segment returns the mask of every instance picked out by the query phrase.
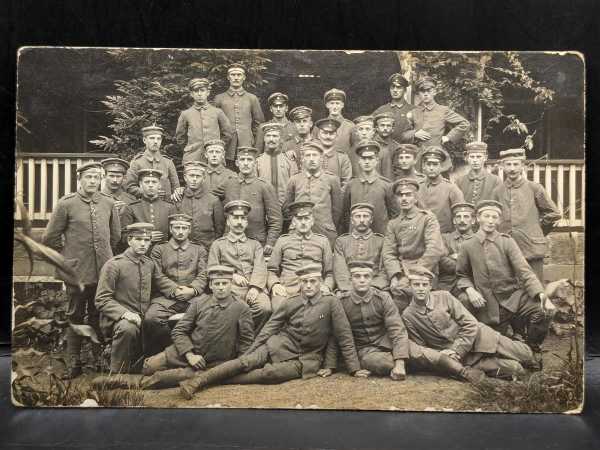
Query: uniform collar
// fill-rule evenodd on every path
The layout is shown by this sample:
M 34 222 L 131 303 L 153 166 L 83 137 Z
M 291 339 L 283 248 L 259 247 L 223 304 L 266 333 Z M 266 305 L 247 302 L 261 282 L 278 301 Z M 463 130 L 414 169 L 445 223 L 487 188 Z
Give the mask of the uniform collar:
M 169 243 L 174 250 L 180 250 L 178 249 L 185 250 L 189 247 L 189 240 L 187 240 L 183 243 L 182 244 L 176 243 L 178 242 L 174 239 L 172 237 L 169 241 Z
M 486 240 L 490 241 L 491 242 L 495 242 L 497 238 L 500 234 L 497 230 L 493 233 L 490 235 L 488 235 L 480 229 L 475 234 L 481 244 Z
M 314 178 L 316 179 L 320 178 L 323 172 L 320 170 L 314 174 L 311 174 L 307 171 L 304 172 L 306 177 L 310 179 L 310 178 Z
M 371 300 L 373 296 L 373 290 L 371 287 L 368 292 L 363 296 L 360 296 L 353 291 L 351 292 L 350 297 L 352 300 L 356 305 L 360 305 L 362 303 L 368 304 Z
M 406 106 L 408 104 L 404 101 L 398 102 L 394 102 L 392 101 L 388 103 L 389 106 L 393 108 L 397 108 L 400 109 Z
M 154 161 L 158 162 L 161 160 L 161 156 L 160 151 L 155 153 L 156 154 L 151 153 L 149 150 L 145 150 L 143 154 L 146 159 L 151 162 Z
M 244 88 L 242 87 L 241 89 L 237 90 L 235 90 L 230 87 L 227 91 L 228 94 L 232 97 L 236 95 L 241 96 L 243 96 L 246 92 Z
M 91 197 L 87 197 L 81 190 L 78 190 L 77 193 L 81 200 L 87 203 L 98 203 L 100 194 L 96 191 Z
M 359 178 L 362 183 L 364 183 L 366 182 L 370 184 L 374 183 L 378 178 L 379 180 L 379 175 L 374 171 L 372 175 L 368 178 L 364 176 Z
M 299 136 L 294 136 L 294 141 L 295 139 L 296 144 L 306 143 L 312 141 L 313 139 L 311 135 L 309 133 L 304 140 Z
M 148 203 L 154 203 L 160 200 L 160 196 L 156 196 L 155 198 L 151 199 L 145 196 L 146 195 L 142 193 L 142 195 L 141 199 L 147 202 Z
M 238 179 L 241 184 L 250 184 L 254 183 L 257 179 L 257 177 L 253 175 L 251 175 L 247 177 L 245 177 L 240 174 L 238 174 Z
M 226 236 L 227 240 L 228 240 L 233 243 L 240 242 L 246 242 L 247 240 L 247 236 L 244 234 L 240 235 L 236 235 L 231 232 L 228 232 Z
M 509 188 L 518 188 L 522 186 L 525 182 L 525 177 L 521 176 L 519 180 L 516 182 L 512 182 L 509 178 L 505 176 L 504 180 L 504 184 Z
M 452 238 L 453 240 L 457 240 L 466 239 L 464 238 L 473 235 L 473 232 L 471 231 L 465 234 L 461 234 L 456 229 L 452 234 Z
M 223 172 L 224 168 L 222 165 L 220 165 L 215 168 L 208 167 L 206 168 L 206 172 L 210 174 L 215 173 L 220 174 Z
M 190 198 L 197 198 L 201 197 L 204 193 L 204 187 L 202 184 L 196 191 L 192 191 L 188 186 L 184 190 L 184 196 Z
M 102 187 L 101 192 L 114 198 L 116 198 L 125 192 L 124 191 L 122 188 L 117 191 L 118 192 L 112 192 L 106 185 Z
M 434 101 L 433 100 L 431 104 L 427 106 L 423 104 L 418 105 L 424 110 L 430 111 L 434 109 L 437 105 L 438 104 Z
M 421 314 L 426 314 L 428 310 L 429 311 L 433 310 L 431 295 L 430 294 L 424 305 L 421 305 L 416 302 L 413 297 L 411 302 L 412 306 L 417 312 Z
M 310 304 L 311 306 L 315 304 L 321 299 L 322 295 L 320 292 L 313 297 L 309 299 L 302 294 L 301 295 L 302 300 L 304 305 Z
M 128 247 L 123 253 L 123 255 L 136 264 L 140 264 L 144 262 L 142 257 L 138 257 L 135 253 L 131 248 L 132 247 Z
M 233 302 L 233 297 L 231 294 L 222 300 L 217 300 L 217 299 L 213 297 L 214 306 L 219 308 L 221 309 L 225 309 L 230 306 Z
M 397 217 L 404 219 L 404 218 L 411 219 L 415 217 L 417 213 L 418 209 L 415 207 L 414 206 L 411 210 L 406 213 L 405 213 L 401 211 L 399 215 Z
M 313 234 L 311 230 L 306 236 L 302 236 L 299 232 L 295 232 L 295 234 L 298 238 L 307 240 L 312 238 Z
M 333 119 L 338 120 L 342 125 L 345 120 L 346 120 L 342 114 L 338 115 L 340 116 L 335 117 L 331 115 L 328 115 L 329 120 L 330 119 Z
M 434 185 L 434 186 L 439 184 L 442 182 L 443 178 L 440 174 L 436 179 L 433 180 L 429 178 L 427 178 L 427 185 Z
M 482 169 L 479 174 L 475 174 L 472 170 L 469 171 L 468 176 L 469 180 L 473 181 L 474 180 L 481 180 L 485 178 L 485 169 Z
M 370 238 L 372 236 L 373 232 L 370 228 L 366 233 L 362 234 L 358 234 L 354 229 L 351 234 L 353 238 L 360 240 L 366 240 Z
M 194 104 L 193 107 L 194 109 L 199 110 L 204 110 L 208 109 L 209 104 L 207 102 L 202 105 L 200 105 Z

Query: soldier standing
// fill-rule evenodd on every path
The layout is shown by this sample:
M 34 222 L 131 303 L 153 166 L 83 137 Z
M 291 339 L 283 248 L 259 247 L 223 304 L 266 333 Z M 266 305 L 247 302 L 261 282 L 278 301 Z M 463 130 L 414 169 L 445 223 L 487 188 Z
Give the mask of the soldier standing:
M 390 138 L 399 143 L 404 143 L 404 139 L 403 134 L 412 127 L 407 114 L 414 109 L 414 106 L 405 101 L 405 93 L 409 83 L 403 75 L 399 73 L 394 73 L 388 79 L 390 86 L 389 90 L 391 99 L 390 102 L 377 108 L 372 115 L 375 116 L 385 113 L 391 115 L 394 120 L 394 128 Z
M 169 215 L 175 213 L 175 204 L 160 198 L 159 193 L 161 184 L 162 172 L 155 169 L 140 169 L 137 175 L 142 196 L 141 198 L 125 206 L 121 213 L 120 219 L 123 228 L 133 223 L 149 223 L 153 224 L 154 228 L 152 232 L 152 245 L 168 241 L 169 223 Z M 123 236 L 122 243 L 125 248 L 127 247 L 127 236 Z
M 541 283 L 545 282 L 543 274 L 543 262 L 546 251 L 547 241 L 545 236 L 561 218 L 561 214 L 542 185 L 528 180 L 523 176 L 525 153 L 524 149 L 510 149 L 500 153 L 504 170 L 504 182 L 497 187 L 492 196 L 494 200 L 500 201 L 503 209 L 502 221 L 498 227 L 499 232 L 508 233 L 513 237 L 524 256 Z
M 336 226 L 338 226 L 342 217 L 343 199 L 338 177 L 323 171 L 321 162 L 323 155 L 323 148 L 316 142 L 308 142 L 303 148 L 303 171 L 291 177 L 287 187 L 286 206 L 298 201 L 307 201 L 315 204 L 314 217 L 314 232 L 327 236 L 332 247 L 338 234 Z
M 352 173 L 356 178 L 360 173 L 360 167 L 358 163 L 358 157 L 356 152 L 357 148 L 357 145 L 364 141 L 372 141 L 375 135 L 374 120 L 372 116 L 360 116 L 354 119 L 355 128 L 354 129 L 355 142 L 349 150 L 348 152 L 348 156 L 351 162 L 352 168 Z
M 405 362 L 409 356 L 409 342 L 407 332 L 398 310 L 389 294 L 370 286 L 373 279 L 373 265 L 372 261 L 357 260 L 349 262 L 352 290 L 341 293 L 340 300 L 349 322 L 353 335 L 361 368 L 379 376 L 390 376 L 393 380 L 400 381 L 406 378 Z
M 339 123 L 336 135 L 334 139 L 334 146 L 336 150 L 344 153 L 349 154 L 353 141 L 354 123 L 351 121 L 343 117 L 342 113 L 346 102 L 346 93 L 340 89 L 333 88 L 325 93 L 323 99 L 326 107 L 329 113 L 327 119 L 331 119 L 336 121 Z M 313 136 L 317 137 L 317 130 L 313 130 Z
M 265 255 L 270 255 L 273 247 L 282 230 L 283 222 L 281 207 L 274 187 L 268 182 L 256 176 L 256 158 L 257 150 L 252 147 L 239 147 L 236 162 L 239 172 L 238 176 L 229 180 L 224 186 L 224 194 L 216 193 L 223 198 L 225 204 L 235 200 L 244 200 L 251 204 L 252 208 L 247 216 L 248 224 L 246 231 L 247 236 L 260 242 L 264 247 Z
M 446 158 L 446 154 L 441 148 L 435 147 L 427 147 L 422 154 L 423 167 L 427 180 L 420 186 L 419 199 L 423 208 L 432 211 L 437 217 L 440 227 L 441 233 L 449 233 L 453 231 L 452 214 L 451 209 L 454 204 L 464 202 L 464 198 L 461 190 L 441 175 L 442 163 Z
M 506 334 L 509 325 L 519 322 L 525 323 L 527 330 L 526 341 L 535 353 L 537 364 L 536 368 L 541 369 L 541 346 L 547 334 L 551 316 L 556 308 L 546 296 L 542 285 L 528 264 L 514 239 L 507 234 L 499 233 L 497 229 L 502 219 L 502 204 L 492 200 L 484 200 L 477 205 L 477 218 L 479 229 L 472 238 L 465 241 L 461 248 L 456 266 L 457 288 L 465 292 L 477 317 L 480 321 L 493 327 L 501 333 Z
M 98 312 L 94 304 L 94 298 L 101 268 L 112 257 L 120 238 L 121 228 L 118 213 L 110 196 L 99 192 L 102 166 L 98 163 L 87 163 L 77 169 L 77 177 L 79 185 L 77 192 L 67 194 L 58 201 L 44 233 L 42 242 L 49 247 L 61 252 L 67 264 L 75 269 L 83 286 L 82 292 L 78 287 L 65 283 L 69 305 L 67 313 L 69 324 L 76 326 L 83 325 L 87 316 L 87 322 L 101 339 Z M 81 350 L 82 338 L 70 325 L 66 331 L 68 366 L 66 378 L 74 378 L 82 373 L 81 360 Z M 97 365 L 100 351 L 99 346 L 92 346 Z M 63 278 L 59 272 L 56 277 Z
M 144 152 L 139 153 L 132 158 L 126 177 L 125 181 L 127 192 L 138 198 L 142 198 L 142 192 L 139 185 L 138 174 L 141 169 L 155 169 L 162 171 L 161 187 L 158 193 L 160 197 L 169 199 L 175 193 L 179 193 L 184 190 L 180 186 L 179 180 L 175 166 L 172 160 L 161 153 L 160 149 L 164 133 L 164 129 L 155 125 L 142 128 L 143 141 L 145 145 Z
M 342 292 L 348 292 L 352 289 L 351 276 L 348 265 L 351 260 L 363 260 L 372 263 L 371 284 L 378 289 L 388 289 L 389 283 L 382 261 L 381 254 L 384 238 L 382 234 L 373 232 L 371 225 L 373 221 L 374 211 L 373 205 L 366 203 L 357 203 L 351 206 L 350 214 L 352 231 L 337 238 L 334 248 L 333 257 L 333 271 L 337 289 Z
M 275 123 L 280 125 L 280 141 L 283 143 L 289 140 L 294 139 L 297 135 L 297 131 L 294 125 L 286 116 L 288 109 L 288 95 L 279 92 L 277 92 L 270 95 L 267 100 L 270 110 L 274 117 L 267 123 Z M 266 130 L 260 126 L 257 131 L 255 148 L 256 147 L 260 155 L 264 152 L 264 134 Z
M 367 377 L 369 372 L 361 369 L 356 352 L 349 323 L 340 302 L 335 296 L 323 294 L 320 288 L 322 268 L 319 264 L 311 264 L 298 269 L 295 275 L 300 279 L 301 289 L 300 294 L 289 299 L 280 309 L 276 310 L 250 348 L 242 357 L 227 362 L 180 383 L 180 393 L 188 400 L 192 398 L 194 393 L 209 386 L 226 380 L 230 383 L 245 384 L 273 384 L 299 378 L 310 378 L 316 375 L 327 376 L 331 374 L 331 368 L 335 367 L 331 336 L 335 337 L 339 345 L 349 372 L 356 377 Z
M 305 143 L 313 139 L 311 132 L 313 124 L 312 117 L 312 109 L 305 106 L 299 106 L 294 108 L 290 111 L 289 116 L 295 127 L 297 134 L 295 137 L 283 143 L 282 151 L 288 156 L 288 158 L 296 163 L 298 170 L 302 170 L 302 153 L 301 149 L 304 144 Z
M 172 330 L 173 343 L 163 351 L 145 360 L 143 370 L 144 376 L 141 381 L 141 389 L 176 387 L 178 383 L 214 366 L 242 355 L 248 350 L 254 340 L 254 332 L 250 310 L 246 303 L 232 295 L 231 289 L 232 285 L 233 268 L 224 266 L 209 266 L 207 271 L 210 282 L 211 294 L 193 298 L 188 309 Z
M 345 151 L 340 150 L 335 144 L 337 133 L 340 126 L 340 122 L 334 119 L 326 118 L 318 120 L 315 124 L 315 128 L 317 131 L 317 140 L 323 148 L 323 156 L 321 161 L 322 169 L 336 176 L 340 181 L 342 190 L 352 177 L 352 164 L 348 155 L 350 148 Z
M 283 206 L 286 196 L 288 180 L 299 171 L 298 170 L 295 160 L 291 160 L 286 153 L 281 151 L 282 145 L 282 126 L 278 123 L 266 123 L 261 125 L 262 133 L 265 145 L 263 154 L 258 157 L 256 165 L 258 177 L 264 179 L 274 188 L 281 206 Z
M 232 291 L 234 296 L 248 304 L 255 324 L 255 330 L 259 331 L 271 314 L 271 301 L 266 293 L 267 269 L 261 244 L 257 240 L 249 238 L 245 234 L 248 224 L 248 217 L 252 207 L 248 202 L 241 200 L 235 200 L 225 204 L 225 211 L 227 218 L 228 231 L 226 235 L 216 240 L 211 246 L 208 258 L 208 266 L 218 265 L 233 268 Z
M 191 107 L 181 112 L 178 121 L 175 133 L 175 138 L 178 145 L 184 146 L 182 163 L 196 160 L 206 162 L 205 143 L 210 140 L 222 139 L 226 145 L 232 139 L 233 129 L 228 118 L 222 110 L 213 106 L 208 103 L 211 84 L 207 78 L 194 78 L 189 82 L 188 87 L 194 102 Z
M 139 368 L 144 349 L 144 337 L 142 331 L 142 320 L 150 304 L 151 290 L 153 285 L 167 298 L 172 297 L 178 286 L 161 273 L 154 261 L 146 255 L 151 245 L 151 233 L 154 225 L 147 223 L 137 223 L 126 226 L 129 248 L 123 253 L 114 257 L 106 262 L 101 271 L 95 298 L 95 305 L 100 314 L 100 325 L 106 338 L 111 341 L 110 370 L 112 374 L 135 372 Z
M 194 244 L 189 241 L 192 222 L 192 218 L 185 214 L 174 214 L 169 217 L 171 239 L 166 243 L 157 245 L 152 248 L 151 257 L 156 263 L 161 272 L 178 286 L 171 298 L 160 296 L 160 293 L 154 292 L 150 305 L 144 317 L 143 323 L 146 340 L 146 353 L 150 355 L 160 352 L 171 344 L 171 332 L 168 322 L 169 318 L 175 314 L 184 313 L 193 299 L 203 295 L 207 283 L 206 276 L 206 268 L 207 252 L 203 246 Z
M 419 183 L 414 179 L 405 178 L 395 182 L 393 187 L 400 211 L 399 215 L 388 223 L 382 250 L 383 263 L 390 281 L 391 292 L 400 312 L 407 306 L 412 295 L 406 271 L 410 265 L 421 265 L 437 273 L 439 260 L 444 254 L 443 244 L 438 221 L 434 214 L 430 211 L 421 209 L 416 206 Z
M 292 217 L 293 231 L 289 234 L 282 235 L 277 241 L 267 265 L 268 273 L 267 287 L 272 293 L 271 300 L 272 310 L 276 312 L 283 302 L 298 293 L 299 285 L 296 271 L 305 264 L 318 263 L 322 265 L 324 283 L 322 287 L 326 293 L 330 292 L 334 286 L 332 258 L 332 252 L 330 244 L 326 237 L 312 231 L 314 222 L 313 213 L 316 204 L 311 202 L 299 201 L 289 205 L 289 210 Z
M 206 164 L 198 161 L 190 161 L 184 164 L 184 178 L 186 185 L 181 201 L 176 204 L 177 212 L 186 214 L 192 217 L 192 227 L 190 237 L 190 241 L 195 244 L 202 244 L 208 252 L 213 241 L 223 235 L 225 225 L 223 207 L 219 199 L 212 193 L 207 190 L 205 185 L 206 169 Z
M 386 229 L 389 218 L 396 216 L 398 211 L 395 198 L 392 189 L 392 183 L 376 171 L 380 147 L 378 143 L 374 141 L 361 141 L 356 148 L 361 175 L 353 178 L 347 186 L 344 192 L 344 217 L 343 224 L 350 227 L 349 218 L 351 206 L 356 203 L 370 203 L 374 208 L 372 228 L 376 233 L 384 233 Z
M 394 163 L 393 158 L 400 144 L 392 137 L 393 130 L 395 129 L 395 118 L 389 113 L 382 113 L 374 116 L 375 135 L 374 140 L 379 143 L 381 150 L 380 149 L 379 161 L 377 169 L 379 173 L 391 181 L 394 180 Z
M 488 155 L 487 150 L 487 144 L 483 142 L 471 142 L 465 145 L 466 160 L 469 166 L 469 171 L 462 176 L 456 179 L 455 183 L 463 193 L 465 200 L 466 201 L 475 205 L 481 200 L 488 200 L 492 199 L 493 191 L 502 183 L 499 177 L 487 171 L 485 167 L 485 163 Z
M 234 129 L 234 133 L 226 151 L 226 159 L 232 167 L 237 155 L 237 148 L 241 146 L 253 146 L 255 141 L 253 134 L 258 126 L 264 121 L 264 116 L 258 98 L 253 94 L 246 91 L 243 86 L 246 76 L 246 72 L 244 66 L 236 63 L 231 65 L 227 71 L 229 86 L 228 90 L 215 96 L 214 101 L 215 106 L 222 109 L 225 114 L 228 118 Z
M 227 180 L 237 177 L 237 174 L 233 171 L 225 167 L 225 143 L 221 140 L 210 140 L 205 142 L 205 152 L 207 165 L 205 173 L 204 185 L 204 189 L 209 192 L 218 191 L 222 189 Z
M 101 163 L 105 173 L 104 180 L 104 185 L 101 190 L 101 192 L 112 197 L 115 203 L 115 206 L 120 213 L 124 207 L 126 205 L 138 199 L 124 190 L 124 181 L 125 175 L 129 167 L 129 163 L 123 159 L 117 158 L 105 158 Z

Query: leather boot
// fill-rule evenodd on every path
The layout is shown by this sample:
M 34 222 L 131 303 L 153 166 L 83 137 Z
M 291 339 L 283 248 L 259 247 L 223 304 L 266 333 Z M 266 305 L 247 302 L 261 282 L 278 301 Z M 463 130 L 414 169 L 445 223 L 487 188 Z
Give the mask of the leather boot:
M 73 379 L 82 374 L 81 352 L 82 340 L 81 336 L 77 335 L 69 326 L 66 331 L 66 343 L 68 359 L 68 367 L 65 373 L 63 374 L 62 379 L 67 380 Z
M 242 372 L 243 370 L 243 365 L 239 359 L 235 359 L 226 362 L 206 371 L 199 373 L 192 378 L 181 382 L 179 385 L 181 394 L 185 399 L 190 400 L 193 398 L 194 393 L 209 385 L 234 376 Z
M 446 355 L 441 354 L 437 366 L 439 370 L 445 373 L 464 381 L 472 383 L 478 383 L 484 380 L 486 376 L 484 372 L 480 370 L 464 366 L 458 361 Z
M 144 376 L 140 384 L 141 389 L 160 389 L 176 387 L 183 381 L 194 377 L 198 373 L 190 367 L 186 368 L 178 368 L 158 371 L 149 376 Z

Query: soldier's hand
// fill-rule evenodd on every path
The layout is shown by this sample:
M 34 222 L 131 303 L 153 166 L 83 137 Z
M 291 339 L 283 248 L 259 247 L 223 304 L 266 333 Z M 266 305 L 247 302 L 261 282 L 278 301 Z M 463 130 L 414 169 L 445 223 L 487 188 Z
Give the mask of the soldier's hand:
M 120 212 L 123 207 L 127 205 L 126 204 L 125 202 L 120 200 L 116 200 L 114 203 L 114 207 Z
M 141 324 L 141 318 L 138 314 L 128 311 L 121 316 L 122 320 L 123 319 L 138 326 L 142 325 Z
M 455 360 L 460 361 L 460 357 L 454 350 L 450 349 L 445 349 L 440 352 L 440 353 L 446 355 Z
M 151 242 L 159 242 L 163 241 L 164 237 L 164 234 L 160 231 L 152 231 L 151 234 Z
M 245 287 L 248 286 L 248 280 L 243 276 L 239 274 L 234 273 L 233 276 L 233 280 L 232 280 L 234 284 L 241 287 Z
M 406 379 L 406 373 L 405 364 L 404 360 L 400 359 L 395 361 L 395 364 L 393 369 L 391 370 L 390 375 L 391 379 L 397 381 L 401 381 Z
M 272 291 L 273 295 L 276 295 L 282 297 L 287 297 L 287 292 L 286 288 L 282 285 L 278 283 L 273 286 Z
M 176 289 L 175 296 L 176 300 L 179 301 L 187 301 L 192 298 L 195 294 L 195 290 L 193 288 L 186 286 L 180 286 Z
M 259 294 L 259 290 L 257 288 L 253 287 L 248 290 L 248 291 L 246 295 L 246 302 L 250 305 L 252 305 L 256 300 Z
M 481 308 L 485 306 L 486 305 L 486 301 L 484 297 L 477 291 L 473 288 L 468 288 L 466 291 L 468 297 L 471 304 L 476 308 Z
M 333 370 L 328 368 L 324 368 L 317 371 L 317 375 L 321 377 L 328 377 L 332 375 L 333 371 Z
M 185 354 L 186 359 L 188 363 L 193 369 L 197 370 L 201 370 L 206 368 L 206 362 L 203 357 L 192 352 L 189 352 Z
M 270 245 L 265 245 L 263 251 L 264 255 L 266 256 L 270 256 L 273 250 L 273 247 Z
M 419 140 L 423 141 L 430 140 L 431 138 L 431 134 L 421 129 L 415 132 L 414 137 Z
M 445 135 L 441 137 L 441 143 L 444 144 L 448 143 L 451 140 L 446 136 Z
M 549 297 L 542 293 L 539 294 L 540 305 L 542 309 L 547 316 L 553 316 L 556 312 L 556 308 L 554 304 L 550 299 Z
M 183 197 L 183 193 L 184 189 L 183 187 L 179 187 L 175 189 L 170 197 L 173 202 L 179 202 L 181 201 Z
M 450 259 L 451 258 L 455 260 L 457 260 L 458 256 L 458 254 L 456 253 L 454 253 L 450 255 Z
M 361 369 L 354 372 L 353 376 L 359 378 L 367 378 L 370 376 L 371 372 L 369 370 L 363 369 Z

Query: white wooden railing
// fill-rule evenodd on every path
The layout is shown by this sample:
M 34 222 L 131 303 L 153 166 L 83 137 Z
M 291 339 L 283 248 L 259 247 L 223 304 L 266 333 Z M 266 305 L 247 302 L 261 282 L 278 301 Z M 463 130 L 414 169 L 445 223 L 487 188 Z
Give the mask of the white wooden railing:
M 46 221 L 50 217 L 53 207 L 62 196 L 77 189 L 76 168 L 86 162 L 97 161 L 115 155 L 95 153 L 21 153 L 16 155 L 16 172 L 15 195 L 22 199 L 31 219 Z M 527 162 L 526 178 L 543 184 L 564 216 L 559 226 L 583 228 L 585 216 L 585 169 L 584 160 L 576 160 L 536 160 Z M 501 165 L 497 165 L 499 177 L 503 177 Z M 490 167 L 496 165 L 497 161 L 488 161 Z M 21 219 L 17 211 L 14 219 Z

